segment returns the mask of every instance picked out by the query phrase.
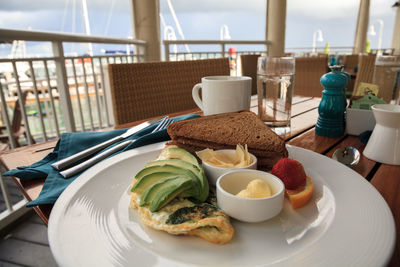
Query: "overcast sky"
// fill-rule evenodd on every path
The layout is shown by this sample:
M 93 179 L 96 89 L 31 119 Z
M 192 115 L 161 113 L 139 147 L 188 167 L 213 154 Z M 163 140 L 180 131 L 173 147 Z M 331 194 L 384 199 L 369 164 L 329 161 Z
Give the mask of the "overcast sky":
M 232 39 L 261 40 L 265 39 L 265 20 L 266 0 L 171 0 L 186 39 L 219 39 L 220 27 L 224 24 L 228 25 Z M 322 47 L 326 42 L 330 42 L 331 46 L 353 46 L 359 0 L 287 0 L 287 9 L 286 47 L 311 47 L 313 34 L 318 29 L 322 29 L 324 41 L 317 44 Z M 84 33 L 84 27 L 81 9 L 81 0 L 0 0 L 0 28 L 27 29 Z M 130 0 L 87 0 L 91 31 L 92 35 L 104 35 L 120 37 L 132 36 L 132 31 L 130 9 Z M 371 0 L 370 23 L 375 25 L 377 32 L 379 27 L 376 19 L 384 20 L 383 37 L 383 47 L 390 47 L 393 31 L 395 10 L 391 7 L 396 0 Z M 160 0 L 161 12 L 167 25 L 176 26 L 169 11 L 166 0 Z M 373 49 L 377 44 L 377 36 L 368 36 Z

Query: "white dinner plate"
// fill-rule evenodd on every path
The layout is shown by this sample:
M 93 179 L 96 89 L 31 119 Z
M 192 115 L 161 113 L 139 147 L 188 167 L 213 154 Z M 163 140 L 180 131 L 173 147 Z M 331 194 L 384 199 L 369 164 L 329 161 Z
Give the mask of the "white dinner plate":
M 51 250 L 58 264 L 65 266 L 183 266 L 191 265 L 244 266 L 264 265 L 275 266 L 384 266 L 388 261 L 393 251 L 395 242 L 395 226 L 391 211 L 379 192 L 367 181 L 353 170 L 322 155 L 298 147 L 288 146 L 289 156 L 301 162 L 307 173 L 313 180 L 315 187 L 312 199 L 307 205 L 297 210 L 292 210 L 286 199 L 282 212 L 276 217 L 263 223 L 247 223 L 231 220 L 235 230 L 234 238 L 230 243 L 223 245 L 216 245 L 196 237 L 175 236 L 146 227 L 141 223 L 136 210 L 129 209 L 131 181 L 135 174 L 148 162 L 155 159 L 165 143 L 159 143 L 124 152 L 102 162 L 85 172 L 64 191 L 57 201 L 50 216 L 48 234 Z

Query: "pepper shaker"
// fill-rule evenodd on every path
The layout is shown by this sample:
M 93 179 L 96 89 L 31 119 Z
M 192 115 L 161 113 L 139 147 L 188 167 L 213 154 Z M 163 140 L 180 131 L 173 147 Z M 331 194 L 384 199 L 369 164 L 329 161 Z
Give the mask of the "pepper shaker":
M 342 67 L 338 65 L 330 66 L 331 72 L 323 75 L 320 81 L 324 88 L 321 101 L 318 108 L 319 117 L 318 118 L 315 131 L 317 135 L 328 137 L 338 137 L 344 135 L 345 123 L 345 110 L 346 106 L 345 87 L 348 82 L 348 77 L 341 72 Z

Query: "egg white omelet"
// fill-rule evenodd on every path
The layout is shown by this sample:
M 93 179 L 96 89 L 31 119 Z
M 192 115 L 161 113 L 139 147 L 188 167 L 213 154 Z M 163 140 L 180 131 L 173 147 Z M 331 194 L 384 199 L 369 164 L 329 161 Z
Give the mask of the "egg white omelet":
M 230 222 L 229 216 L 216 207 L 215 195 L 211 194 L 205 202 L 200 204 L 192 202 L 187 198 L 176 198 L 156 212 L 151 212 L 148 206 L 139 207 L 140 195 L 132 192 L 130 207 L 137 210 L 143 224 L 157 230 L 162 230 L 174 235 L 182 235 L 197 236 L 212 243 L 219 244 L 224 244 L 230 241 L 233 237 L 234 233 L 234 229 Z

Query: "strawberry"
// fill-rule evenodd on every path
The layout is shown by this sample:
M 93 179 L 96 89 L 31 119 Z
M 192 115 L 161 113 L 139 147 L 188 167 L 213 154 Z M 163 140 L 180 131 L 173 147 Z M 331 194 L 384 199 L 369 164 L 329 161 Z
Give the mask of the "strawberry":
M 305 184 L 306 179 L 306 175 L 303 167 L 300 162 L 292 159 L 287 158 L 283 158 L 274 165 L 272 169 L 272 174 L 276 176 L 281 179 L 284 184 L 286 189 L 295 189 L 300 186 Z

